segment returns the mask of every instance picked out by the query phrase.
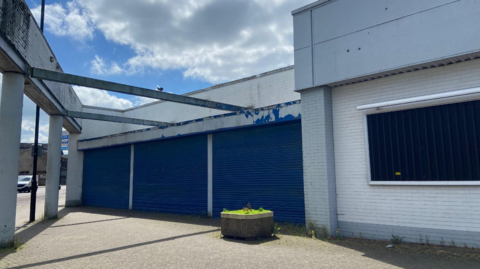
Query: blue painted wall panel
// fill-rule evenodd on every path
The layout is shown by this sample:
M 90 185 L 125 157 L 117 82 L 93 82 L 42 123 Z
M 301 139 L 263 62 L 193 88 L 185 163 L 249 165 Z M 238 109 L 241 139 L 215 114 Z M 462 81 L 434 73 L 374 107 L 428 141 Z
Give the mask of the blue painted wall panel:
M 131 153 L 130 146 L 122 146 L 118 147 L 85 151 L 84 156 L 83 185 L 82 199 L 84 206 L 92 206 L 123 209 L 128 209 L 129 200 L 130 168 L 130 157 Z
M 133 199 L 133 210 L 142 211 L 159 212 L 179 214 L 207 214 L 207 205 L 208 201 L 207 194 L 208 175 L 207 166 L 207 135 L 194 136 L 137 144 L 135 145 Z
M 305 224 L 304 188 L 303 181 L 303 165 L 301 127 L 301 121 L 294 121 L 289 123 L 275 124 L 213 134 L 213 216 L 218 218 L 224 208 L 231 210 L 240 209 L 250 203 L 254 209 L 261 207 L 274 211 L 275 221 Z

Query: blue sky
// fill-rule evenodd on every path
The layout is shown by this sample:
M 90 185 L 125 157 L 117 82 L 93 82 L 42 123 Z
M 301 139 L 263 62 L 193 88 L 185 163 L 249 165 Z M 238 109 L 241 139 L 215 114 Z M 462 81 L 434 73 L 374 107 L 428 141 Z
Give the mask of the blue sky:
M 46 0 L 45 35 L 64 72 L 152 89 L 159 85 L 167 92 L 182 94 L 208 87 L 212 85 L 261 73 L 293 64 L 293 29 L 291 11 L 313 1 L 306 0 L 134 0 Z M 140 105 L 153 100 L 75 86 L 75 91 L 84 105 L 89 105 L 122 109 Z M 33 142 L 35 104 L 25 97 L 23 110 L 22 133 L 22 142 Z M 46 143 L 48 139 L 48 115 L 42 112 L 40 128 L 40 142 Z M 41 0 L 25 0 L 39 23 Z
M 44 34 L 62 67 L 64 72 L 106 80 L 153 89 L 158 85 L 164 87 L 165 91 L 181 94 L 211 86 L 213 84 L 204 80 L 184 78 L 183 75 L 184 70 L 180 69 L 160 70 L 147 67 L 142 73 L 131 74 L 127 75 L 121 74 L 98 74 L 91 72 L 91 62 L 97 56 L 108 62 L 113 61 L 120 63 L 125 62 L 130 58 L 134 57 L 135 53 L 130 46 L 116 43 L 111 41 L 107 41 L 102 33 L 98 30 L 94 30 L 92 40 L 79 41 L 68 36 L 59 36 L 52 33 L 52 31 L 46 30 Z M 46 0 L 47 8 L 48 13 L 48 5 L 55 4 L 59 4 L 65 8 L 70 0 Z M 26 2 L 31 9 L 38 8 L 42 2 L 38 0 L 27 0 Z M 115 93 L 110 94 L 131 100 L 131 96 Z

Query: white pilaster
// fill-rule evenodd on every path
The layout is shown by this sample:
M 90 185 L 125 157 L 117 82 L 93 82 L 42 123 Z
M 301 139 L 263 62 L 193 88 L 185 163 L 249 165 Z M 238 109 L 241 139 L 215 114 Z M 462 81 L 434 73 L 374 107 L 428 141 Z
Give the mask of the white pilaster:
M 213 143 L 212 134 L 208 134 L 208 185 L 208 216 L 212 217 L 213 215 Z
M 84 155 L 83 151 L 77 151 L 77 142 L 79 138 L 80 134 L 70 133 L 69 136 L 68 166 L 67 175 L 66 205 L 66 207 L 82 206 L 82 198 L 83 176 L 83 165 Z
M 129 210 L 132 210 L 133 206 L 133 185 L 134 167 L 134 146 L 132 143 L 131 147 L 131 151 L 130 168 L 130 177 L 129 196 Z
M 23 101 L 24 83 L 24 75 L 15 73 L 3 73 L 2 88 L 0 102 L 0 248 L 13 245 L 14 239 L 16 210 L 17 192 L 17 187 L 19 160 Z
M 336 184 L 333 127 L 332 100 L 332 91 L 330 87 L 325 86 L 308 89 L 301 91 L 302 121 L 302 136 L 304 179 L 305 210 L 306 214 L 306 224 L 314 223 L 318 227 L 324 226 L 328 229 L 331 236 L 335 236 L 337 227 Z

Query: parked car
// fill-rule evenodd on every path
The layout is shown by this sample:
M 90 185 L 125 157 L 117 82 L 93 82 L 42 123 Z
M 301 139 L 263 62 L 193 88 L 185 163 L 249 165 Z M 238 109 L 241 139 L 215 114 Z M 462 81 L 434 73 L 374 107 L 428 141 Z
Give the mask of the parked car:
M 30 192 L 31 190 L 32 184 L 32 180 L 33 176 L 31 175 L 20 175 L 22 176 L 18 176 L 17 189 L 18 192 Z M 38 176 L 37 177 L 38 179 Z

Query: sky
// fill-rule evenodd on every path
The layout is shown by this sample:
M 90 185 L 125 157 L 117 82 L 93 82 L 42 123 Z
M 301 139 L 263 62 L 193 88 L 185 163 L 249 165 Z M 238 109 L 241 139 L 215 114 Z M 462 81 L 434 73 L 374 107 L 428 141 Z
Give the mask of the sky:
M 165 92 L 182 94 L 208 87 L 212 85 L 261 73 L 293 64 L 293 27 L 291 11 L 314 1 L 312 0 L 119 0 L 46 0 L 44 34 L 64 72 L 152 89 L 163 87 Z M 138 97 L 74 86 L 75 91 L 84 105 L 89 105 L 121 109 L 142 105 L 153 100 Z M 35 115 L 35 104 L 24 95 L 22 130 L 22 142 L 33 142 Z M 39 142 L 48 143 L 48 115 L 42 111 L 41 116 Z M 40 0 L 25 0 L 38 22 L 40 21 Z

